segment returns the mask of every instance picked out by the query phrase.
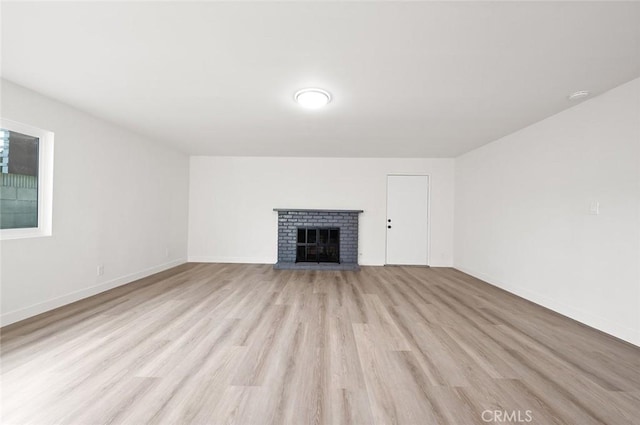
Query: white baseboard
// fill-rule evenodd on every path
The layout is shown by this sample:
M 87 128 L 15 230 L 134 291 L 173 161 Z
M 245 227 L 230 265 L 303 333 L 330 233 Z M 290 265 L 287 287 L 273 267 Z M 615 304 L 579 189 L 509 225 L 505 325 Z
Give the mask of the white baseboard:
M 640 346 L 640 330 L 636 330 L 625 326 L 622 326 L 607 319 L 556 300 L 522 287 L 508 284 L 483 273 L 477 272 L 464 266 L 454 265 L 456 269 L 482 280 L 492 285 L 542 306 L 589 326 L 616 337 L 637 346 Z
M 5 326 L 51 310 L 114 288 L 171 268 L 185 263 L 187 261 L 183 258 L 182 258 L 165 263 L 134 273 L 127 275 L 93 286 L 42 302 L 22 309 L 4 313 L 0 317 L 0 326 Z
M 360 258 L 358 262 L 360 266 L 384 266 L 384 262 L 378 261 L 374 259 L 366 258 Z
M 235 257 L 213 256 L 188 256 L 188 262 L 207 263 L 234 263 L 257 264 L 275 264 L 277 260 L 273 258 L 261 257 Z

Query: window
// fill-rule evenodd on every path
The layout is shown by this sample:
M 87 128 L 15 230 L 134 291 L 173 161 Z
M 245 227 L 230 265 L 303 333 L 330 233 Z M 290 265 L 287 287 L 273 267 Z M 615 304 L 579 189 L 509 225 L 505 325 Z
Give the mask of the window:
M 52 223 L 52 187 L 53 165 L 53 133 L 5 119 L 0 119 L 0 233 L 1 239 L 10 239 L 51 235 Z

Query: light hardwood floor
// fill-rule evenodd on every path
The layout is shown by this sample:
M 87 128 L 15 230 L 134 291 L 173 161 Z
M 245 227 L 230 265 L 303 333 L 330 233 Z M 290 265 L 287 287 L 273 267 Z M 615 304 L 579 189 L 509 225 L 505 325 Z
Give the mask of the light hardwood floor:
M 640 349 L 634 347 L 500 290 L 451 268 L 365 267 L 359 272 L 276 271 L 268 265 L 188 264 L 3 329 L 1 341 L 2 424 L 295 424 L 456 424 L 517 423 L 531 418 L 534 424 L 640 424 Z

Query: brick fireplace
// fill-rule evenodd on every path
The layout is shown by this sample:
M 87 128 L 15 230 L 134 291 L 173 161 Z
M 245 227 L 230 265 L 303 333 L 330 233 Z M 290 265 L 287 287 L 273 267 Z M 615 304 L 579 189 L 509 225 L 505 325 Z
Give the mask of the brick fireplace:
M 278 260 L 274 267 L 280 269 L 358 270 L 358 225 L 359 215 L 363 210 L 332 210 L 275 208 L 278 214 Z

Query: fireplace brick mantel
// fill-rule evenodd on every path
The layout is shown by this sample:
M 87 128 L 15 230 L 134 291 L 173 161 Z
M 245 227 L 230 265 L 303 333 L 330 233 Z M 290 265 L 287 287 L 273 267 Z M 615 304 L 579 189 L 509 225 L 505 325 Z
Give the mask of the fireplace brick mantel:
M 358 225 L 359 215 L 364 210 L 314 209 L 273 208 L 278 214 L 278 262 L 273 266 L 277 269 L 310 269 L 333 270 L 358 270 Z M 296 248 L 297 228 L 302 227 L 313 227 L 336 227 L 340 229 L 340 263 L 296 263 Z

